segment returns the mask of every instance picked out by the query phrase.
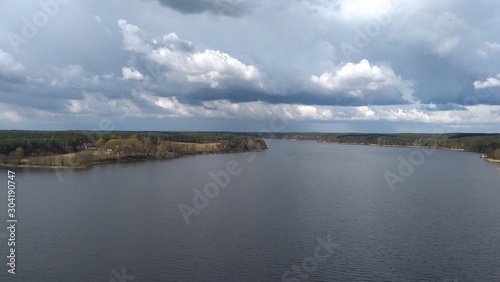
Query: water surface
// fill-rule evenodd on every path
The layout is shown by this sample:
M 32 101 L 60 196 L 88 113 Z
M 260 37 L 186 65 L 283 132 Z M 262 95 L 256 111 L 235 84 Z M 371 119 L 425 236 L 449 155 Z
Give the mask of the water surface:
M 65 171 L 59 178 L 52 170 L 16 170 L 18 213 L 17 248 L 17 273 L 14 280 L 3 263 L 0 281 L 109 281 L 124 271 L 132 281 L 281 281 L 285 272 L 297 266 L 308 281 L 455 281 L 500 281 L 500 166 L 480 159 L 477 154 L 438 150 L 426 153 L 422 164 L 391 192 L 384 176 L 386 170 L 398 174 L 399 157 L 406 159 L 417 149 L 329 144 L 304 141 L 268 140 L 269 150 L 265 152 L 187 157 L 175 160 L 99 165 L 86 170 Z M 196 215 L 191 216 L 188 226 L 178 209 L 180 203 L 193 207 L 193 188 L 203 189 L 206 184 L 213 181 L 208 173 L 225 171 L 229 162 L 241 168 L 241 173 L 230 178 L 230 183 Z M 336 247 L 328 257 L 305 270 L 301 263 L 313 257 L 319 240 L 326 240 L 329 236 Z M 5 235 L 7 201 L 5 183 L 0 209 L 4 219 L 0 224 Z M 6 262 L 7 249 L 5 238 L 0 237 L 2 258 Z M 291 273 L 288 278 L 299 278 L 298 274 Z M 2 170 L 2 179 L 6 179 L 6 171 Z

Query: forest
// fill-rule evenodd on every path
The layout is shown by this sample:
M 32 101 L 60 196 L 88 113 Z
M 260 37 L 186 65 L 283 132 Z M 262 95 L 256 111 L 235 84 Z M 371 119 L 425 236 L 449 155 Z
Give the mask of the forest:
M 330 143 L 412 147 L 462 150 L 484 154 L 493 159 L 500 159 L 500 134 L 470 133 L 442 133 L 438 134 L 426 133 L 401 133 L 397 134 L 359 133 L 242 133 L 220 132 L 119 132 L 81 131 L 0 131 L 0 165 L 6 166 L 29 167 L 64 167 L 79 168 L 102 162 L 150 159 L 169 159 L 187 155 L 257 151 L 262 151 L 268 149 L 264 139 L 312 140 Z
M 264 138 L 275 139 L 308 140 L 315 140 L 319 142 L 350 144 L 377 145 L 384 146 L 392 146 L 415 147 L 444 149 L 461 150 L 486 154 L 489 158 L 496 159 L 500 159 L 500 134 L 470 133 L 446 133 L 442 134 L 422 133 L 375 134 L 349 133 L 264 133 L 257 136 Z
M 262 151 L 268 148 L 263 140 L 254 136 L 225 133 L 201 132 L 117 132 L 77 131 L 0 131 L 0 164 L 6 166 L 47 167 L 86 167 L 92 164 L 102 162 L 147 159 L 165 159 L 196 154 L 223 153 L 255 151 Z

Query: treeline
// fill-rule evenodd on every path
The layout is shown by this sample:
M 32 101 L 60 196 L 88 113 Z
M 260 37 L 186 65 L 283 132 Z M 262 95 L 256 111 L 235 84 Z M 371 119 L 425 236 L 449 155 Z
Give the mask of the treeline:
M 258 135 L 264 138 L 277 139 L 304 140 L 315 140 L 319 142 L 372 145 L 389 146 L 421 147 L 462 150 L 487 154 L 490 158 L 500 159 L 500 134 L 470 133 L 423 134 L 419 133 L 411 134 L 372 134 L 350 133 L 267 133 Z
M 193 154 L 241 152 L 250 151 L 261 151 L 268 148 L 263 140 L 254 136 L 223 133 L 183 132 L 111 132 L 57 131 L 53 132 L 43 131 L 0 131 L 0 164 L 36 166 L 68 166 L 75 167 L 86 166 L 96 162 L 130 159 L 138 159 L 169 158 Z
M 76 152 L 79 144 L 89 141 L 86 135 L 80 132 L 55 132 L 33 131 L 0 131 L 0 154 L 9 156 L 8 155 L 14 152 L 19 148 L 23 149 L 25 155 L 35 156 L 36 155 L 61 154 L 71 152 Z

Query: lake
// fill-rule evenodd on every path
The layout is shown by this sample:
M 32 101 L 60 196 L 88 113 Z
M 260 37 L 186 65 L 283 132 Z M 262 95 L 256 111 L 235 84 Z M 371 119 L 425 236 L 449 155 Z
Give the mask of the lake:
M 3 265 L 0 274 L 0 281 L 500 281 L 500 165 L 484 161 L 474 153 L 437 150 L 330 144 L 302 141 L 267 140 L 269 149 L 265 152 L 185 157 L 173 160 L 98 165 L 86 170 L 62 171 L 15 169 L 18 224 L 16 228 L 16 276 L 7 273 L 6 213 L 7 209 L 7 170 L 1 170 L 3 182 L 0 210 L 2 217 L 0 236 Z M 401 180 L 388 185 L 388 180 Z

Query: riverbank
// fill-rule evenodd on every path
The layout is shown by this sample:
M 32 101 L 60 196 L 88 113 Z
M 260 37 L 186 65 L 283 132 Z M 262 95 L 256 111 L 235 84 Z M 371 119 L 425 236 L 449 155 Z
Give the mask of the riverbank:
M 500 160 L 499 159 L 487 158 L 482 158 L 486 161 L 496 163 L 500 163 Z
M 212 152 L 199 151 L 195 153 L 181 154 L 172 154 L 161 156 L 157 156 L 133 155 L 127 156 L 109 157 L 105 159 L 99 158 L 83 164 L 78 164 L 82 161 L 79 160 L 78 153 L 74 153 L 55 155 L 49 156 L 52 158 L 61 160 L 61 159 L 65 160 L 74 159 L 73 161 L 66 161 L 66 165 L 45 165 L 35 164 L 38 163 L 32 159 L 41 158 L 39 157 L 27 158 L 23 160 L 23 163 L 19 164 L 0 164 L 0 168 L 13 169 L 52 169 L 56 170 L 61 169 L 67 170 L 80 169 L 86 169 L 100 164 L 121 163 L 125 163 L 155 160 L 154 161 L 170 160 L 190 156 L 216 154 L 226 154 L 239 153 L 254 152 L 256 153 L 264 151 L 268 149 L 251 149 L 253 150 L 238 151 Z M 28 164 L 30 163 L 36 163 L 34 164 Z
M 309 140 L 324 143 L 342 144 L 351 145 L 368 145 L 373 146 L 396 147 L 427 149 L 434 149 L 473 152 L 486 155 L 493 160 L 500 160 L 500 134 L 496 133 L 441 133 L 437 134 L 431 133 L 332 133 L 307 133 L 294 132 L 290 133 L 268 133 L 256 135 L 260 137 L 272 139 L 297 140 Z
M 316 142 L 329 144 L 350 145 L 371 146 L 387 147 L 400 148 L 412 148 L 419 149 L 440 150 L 453 151 L 466 152 L 470 152 L 475 153 L 477 152 L 468 151 L 464 149 L 458 148 L 451 148 L 439 147 L 433 148 L 421 146 L 415 146 L 393 145 L 387 145 L 371 144 L 353 143 L 331 142 L 318 141 Z M 500 159 L 490 158 L 482 158 L 486 161 L 492 162 L 495 163 L 500 163 Z
M 101 132 L 66 131 L 45 132 L 29 131 L 2 131 L 0 135 L 0 167 L 13 168 L 66 169 L 80 169 L 103 163 L 124 162 L 150 160 L 166 160 L 190 155 L 209 154 L 214 154 L 261 151 L 267 149 L 265 141 L 259 138 L 242 134 L 207 132 Z

